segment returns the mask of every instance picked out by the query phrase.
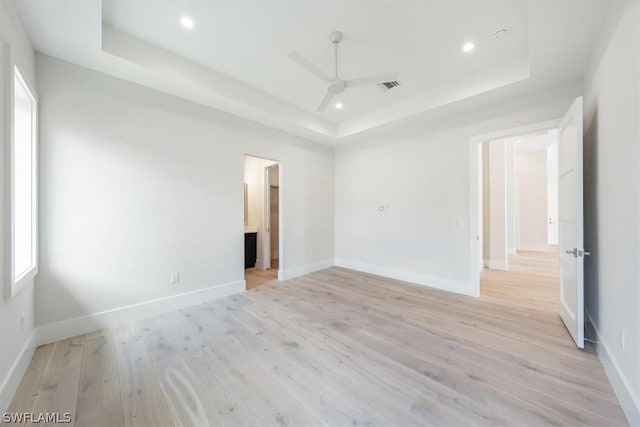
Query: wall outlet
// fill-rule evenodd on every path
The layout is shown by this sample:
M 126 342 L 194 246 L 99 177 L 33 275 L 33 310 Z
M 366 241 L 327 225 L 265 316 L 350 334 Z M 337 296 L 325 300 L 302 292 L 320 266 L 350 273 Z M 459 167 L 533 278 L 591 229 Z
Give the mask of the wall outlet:
M 623 350 L 625 349 L 625 332 L 622 328 L 619 332 L 619 337 L 620 345 Z
M 179 273 L 171 273 L 170 278 L 170 283 L 172 284 L 176 284 L 180 282 L 180 277 Z
M 20 319 L 20 330 L 22 331 L 24 328 L 25 321 L 25 317 L 24 314 L 21 314 Z
M 378 205 L 378 211 L 381 212 L 385 212 L 389 210 L 389 206 L 388 204 Z

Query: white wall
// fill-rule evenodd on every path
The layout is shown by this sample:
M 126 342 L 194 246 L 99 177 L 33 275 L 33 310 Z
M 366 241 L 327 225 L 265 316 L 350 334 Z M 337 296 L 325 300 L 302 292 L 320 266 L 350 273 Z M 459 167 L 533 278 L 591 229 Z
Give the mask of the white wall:
M 264 268 L 264 264 L 263 260 L 264 254 L 264 238 L 266 234 L 264 220 L 264 205 L 265 195 L 264 170 L 266 167 L 276 163 L 271 160 L 267 160 L 250 156 L 245 156 L 244 171 L 245 183 L 247 184 L 248 196 L 248 221 L 247 226 L 253 229 L 257 230 L 257 249 L 256 268 Z
M 492 269 L 504 270 L 508 270 L 507 251 L 507 185 L 506 181 L 507 177 L 506 157 L 507 153 L 505 141 L 504 139 L 488 141 L 489 149 L 489 225 L 489 252 L 488 267 Z
M 34 324 L 34 316 L 33 283 L 29 283 L 14 299 L 6 300 L 0 294 L 0 413 L 3 413 L 11 398 L 33 351 L 30 344 L 30 339 Z M 14 62 L 18 67 L 23 77 L 32 88 L 36 87 L 35 78 L 34 53 L 12 2 L 0 0 L 0 58 L 4 57 L 4 44 L 10 45 Z M 4 87 L 5 73 L 13 74 L 13 70 L 2 69 L 0 73 L 2 80 L 0 84 L 0 144 L 0 163 L 2 172 L 0 176 L 0 224 L 3 243 L 0 247 L 0 277 L 5 278 L 5 255 L 4 251 L 10 231 L 5 214 L 10 209 L 9 202 L 5 202 L 5 161 L 6 145 L 9 141 L 4 138 L 4 129 L 11 124 L 6 121 L 5 115 L 12 106 L 12 102 L 5 104 L 8 99 L 5 95 L 8 88 Z M 24 316 L 24 324 L 21 328 L 21 316 Z
M 518 150 L 516 145 L 515 158 L 515 173 L 519 194 L 517 211 L 518 215 L 517 221 L 518 233 L 517 250 L 523 250 L 544 251 L 548 250 L 547 237 L 547 153 L 546 148 L 531 150 Z M 548 138 L 544 134 L 541 138 Z
M 290 276 L 332 264 L 334 254 L 333 149 L 225 114 L 190 102 L 42 55 L 37 55 L 37 73 L 40 92 L 41 269 L 36 281 L 36 325 L 43 325 L 179 294 L 242 281 L 244 272 L 243 258 L 243 166 L 245 153 L 280 161 L 283 192 L 281 210 L 286 226 L 281 244 L 284 254 L 282 269 Z M 169 285 L 171 272 L 180 272 L 180 284 Z
M 585 261 L 585 285 L 586 309 L 598 331 L 601 344 L 598 349 L 605 368 L 632 425 L 640 425 L 640 272 L 640 48 L 640 5 L 637 1 L 617 4 L 618 11 L 605 26 L 585 80 L 585 247 L 593 253 Z M 620 337 L 621 330 L 626 334 L 624 349 Z
M 336 154 L 336 264 L 467 294 L 475 294 L 478 288 L 470 276 L 470 250 L 469 213 L 470 187 L 469 162 L 470 138 L 475 135 L 561 117 L 580 90 L 578 86 L 570 84 L 467 112 L 422 124 L 401 133 L 393 132 L 366 142 L 338 148 Z M 390 206 L 389 211 L 379 212 L 378 206 L 385 204 Z M 473 264 L 475 272 L 478 260 L 474 258 Z

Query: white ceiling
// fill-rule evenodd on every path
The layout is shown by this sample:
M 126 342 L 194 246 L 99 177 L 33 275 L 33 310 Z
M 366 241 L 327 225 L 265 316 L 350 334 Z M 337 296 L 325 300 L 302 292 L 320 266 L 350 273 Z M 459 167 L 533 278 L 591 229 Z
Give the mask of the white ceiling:
M 229 112 L 324 143 L 335 144 L 338 139 L 401 120 L 417 118 L 433 109 L 506 87 L 528 85 L 539 88 L 581 76 L 607 8 L 605 1 L 510 1 L 403 1 L 389 2 L 341 1 L 223 2 L 203 1 L 159 1 L 143 0 L 90 2 L 79 0 L 54 1 L 24 0 L 16 2 L 35 48 L 41 52 Z M 329 108 L 325 113 L 314 112 L 327 87 L 286 56 L 297 50 L 329 74 L 333 67 L 333 51 L 327 35 L 335 29 L 344 32 L 345 38 L 340 47 L 340 76 L 345 79 L 395 71 L 402 86 L 383 93 L 375 87 L 352 88 L 339 97 L 344 109 Z M 180 25 L 180 18 L 186 14 L 194 20 L 195 27 L 190 31 Z M 477 48 L 467 55 L 460 50 L 463 42 L 473 40 Z M 491 34 L 501 28 L 509 28 L 507 37 L 495 41 Z
M 527 23 L 525 3 L 469 3 L 465 8 L 453 7 L 445 3 L 412 2 L 399 4 L 391 2 L 370 2 L 356 5 L 351 2 L 163 2 L 161 7 L 150 7 L 148 2 L 103 2 L 103 22 L 119 30 L 229 76 L 307 111 L 313 113 L 326 91 L 326 85 L 286 56 L 293 51 L 298 51 L 329 74 L 333 71 L 333 47 L 329 40 L 331 30 L 344 31 L 345 37 L 339 48 L 341 78 L 352 78 L 388 72 L 398 72 L 402 86 L 384 94 L 375 87 L 354 88 L 339 97 L 345 107 L 341 111 L 331 108 L 320 115 L 333 123 L 339 123 L 425 91 L 471 76 L 477 72 L 527 55 Z M 178 18 L 183 15 L 193 16 L 195 27 L 190 32 L 181 26 Z M 476 52 L 465 54 L 460 48 L 466 39 L 473 39 L 478 47 Z M 494 31 L 505 27 L 512 29 L 509 37 L 496 41 L 491 36 Z

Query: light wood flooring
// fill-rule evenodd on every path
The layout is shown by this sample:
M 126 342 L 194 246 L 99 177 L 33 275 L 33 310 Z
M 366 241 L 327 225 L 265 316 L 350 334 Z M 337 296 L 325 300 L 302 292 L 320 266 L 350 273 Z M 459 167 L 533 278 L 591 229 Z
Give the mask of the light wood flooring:
M 10 407 L 10 411 L 71 412 L 76 426 L 159 426 L 170 425 L 281 426 L 436 425 L 465 426 L 623 425 L 627 424 L 596 355 L 577 350 L 549 301 L 532 300 L 533 289 L 550 290 L 545 279 L 525 272 L 483 272 L 482 297 L 471 298 L 339 268 L 332 268 L 284 282 L 272 281 L 246 293 L 214 301 L 110 329 L 39 347 Z
M 547 252 L 519 251 L 517 255 L 509 256 L 508 261 L 509 272 L 496 270 L 484 269 L 481 274 L 481 296 L 483 300 L 498 303 L 507 303 L 514 307 L 521 307 L 549 313 L 552 316 L 556 316 L 559 311 L 559 297 L 558 278 L 559 264 L 557 252 Z
M 277 280 L 278 260 L 272 260 L 272 264 L 270 270 L 266 270 L 253 267 L 251 268 L 245 269 L 246 290 L 250 290 L 269 282 L 273 280 Z

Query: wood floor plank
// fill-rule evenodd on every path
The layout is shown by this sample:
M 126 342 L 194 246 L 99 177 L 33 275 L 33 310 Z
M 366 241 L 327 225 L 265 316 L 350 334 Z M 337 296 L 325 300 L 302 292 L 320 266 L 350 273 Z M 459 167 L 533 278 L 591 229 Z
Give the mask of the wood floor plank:
M 38 392 L 43 373 L 49 360 L 54 344 L 48 344 L 37 348 L 21 382 L 15 393 L 13 398 L 6 412 L 16 414 L 30 412 Z M 14 423 L 15 426 L 21 426 L 25 423 Z
M 118 369 L 123 413 L 125 426 L 170 426 L 175 425 L 177 418 L 169 406 L 161 390 L 159 378 L 155 374 L 151 361 L 143 341 L 137 339 L 132 324 L 126 324 L 115 329 Z
M 213 356 L 212 362 L 217 364 L 216 370 L 224 388 L 231 395 L 239 399 L 236 410 L 241 412 L 245 425 L 320 425 L 320 421 L 301 404 L 295 396 L 291 395 L 266 371 L 253 360 L 233 338 L 234 332 L 217 322 L 211 306 L 203 304 L 182 311 L 198 330 L 200 339 L 207 343 L 208 349 Z
M 42 374 L 37 394 L 31 410 L 36 416 L 40 414 L 58 414 L 58 422 L 45 423 L 45 425 L 56 426 L 69 425 L 63 422 L 67 413 L 71 420 L 76 420 L 76 404 L 78 395 L 83 353 L 84 336 L 79 336 L 54 343 L 46 366 Z M 27 423 L 28 426 L 44 425 L 42 423 Z
M 76 409 L 76 426 L 93 426 L 116 427 L 124 425 L 124 418 L 120 392 L 120 385 L 118 372 L 115 339 L 113 330 L 102 330 L 85 336 L 83 357 L 78 398 Z

